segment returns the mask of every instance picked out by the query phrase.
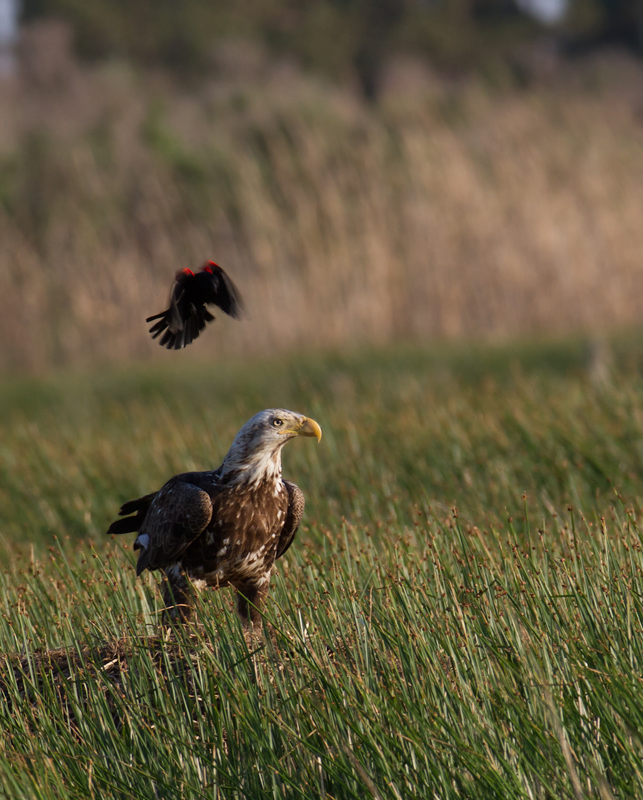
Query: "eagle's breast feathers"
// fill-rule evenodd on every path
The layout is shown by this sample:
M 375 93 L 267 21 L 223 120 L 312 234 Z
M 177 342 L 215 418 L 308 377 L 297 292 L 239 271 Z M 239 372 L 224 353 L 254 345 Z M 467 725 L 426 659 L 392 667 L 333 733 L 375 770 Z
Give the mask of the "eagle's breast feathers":
M 189 575 L 204 580 L 209 584 L 230 583 L 235 586 L 247 581 L 261 581 L 269 575 L 275 560 L 278 546 L 288 507 L 288 494 L 281 478 L 277 480 L 264 481 L 252 486 L 235 485 L 221 490 L 213 503 L 215 508 L 212 521 L 205 533 L 185 555 L 182 562 Z
M 137 566 L 137 575 L 146 569 L 169 569 L 179 562 L 190 578 L 203 580 L 209 585 L 237 585 L 248 580 L 262 580 L 270 571 L 277 557 L 283 554 L 294 537 L 303 513 L 303 495 L 297 486 L 281 479 L 263 481 L 254 486 L 220 484 L 216 479 L 216 473 L 193 473 L 174 477 L 155 495 L 141 525 L 134 547 L 141 550 Z

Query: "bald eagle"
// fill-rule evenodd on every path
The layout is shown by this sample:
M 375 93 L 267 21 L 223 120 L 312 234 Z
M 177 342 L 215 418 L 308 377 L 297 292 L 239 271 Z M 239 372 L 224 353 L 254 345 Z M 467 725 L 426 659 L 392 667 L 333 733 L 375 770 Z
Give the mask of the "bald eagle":
M 287 551 L 293 541 L 302 517 L 305 503 L 303 493 L 296 485 L 282 479 L 281 448 L 295 436 L 322 437 L 321 428 L 313 419 L 285 409 L 267 409 L 256 414 L 239 431 L 220 467 L 214 471 L 185 473 L 173 477 L 158 491 L 124 504 L 118 513 L 131 516 L 115 521 L 108 530 L 111 535 L 138 531 L 134 549 L 140 551 L 136 568 L 138 576 L 145 570 L 162 570 L 165 575 L 164 601 L 172 616 L 184 617 L 189 614 L 192 581 L 196 588 L 231 586 L 238 592 L 237 611 L 245 628 L 258 623 L 275 561 Z
M 243 305 L 239 292 L 227 273 L 213 261 L 207 261 L 197 274 L 187 268 L 177 271 L 171 291 L 169 307 L 165 311 L 147 318 L 148 323 L 158 320 L 148 329 L 154 340 L 160 336 L 159 344 L 169 349 L 177 350 L 183 348 L 197 338 L 208 323 L 216 319 L 206 308 L 206 304 L 214 304 L 234 318 L 239 318 Z

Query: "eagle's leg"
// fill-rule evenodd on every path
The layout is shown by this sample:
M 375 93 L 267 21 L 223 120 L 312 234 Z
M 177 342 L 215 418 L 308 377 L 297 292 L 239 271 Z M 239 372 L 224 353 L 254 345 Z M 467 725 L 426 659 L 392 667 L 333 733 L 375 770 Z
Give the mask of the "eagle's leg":
M 191 617 L 193 609 L 193 591 L 188 579 L 181 570 L 179 565 L 176 565 L 165 572 L 165 578 L 163 582 L 163 599 L 165 607 L 164 612 L 170 619 L 182 622 L 187 620 Z
M 268 581 L 262 585 L 258 585 L 254 583 L 246 583 L 236 587 L 237 591 L 237 612 L 245 629 L 255 634 L 261 634 L 262 626 L 261 610 L 268 592 Z

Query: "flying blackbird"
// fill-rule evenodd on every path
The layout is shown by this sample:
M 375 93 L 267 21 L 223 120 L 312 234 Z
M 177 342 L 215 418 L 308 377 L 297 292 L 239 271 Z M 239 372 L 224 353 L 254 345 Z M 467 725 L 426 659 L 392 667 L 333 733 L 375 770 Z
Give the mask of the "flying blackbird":
M 208 322 L 212 322 L 215 318 L 205 306 L 212 303 L 234 318 L 239 318 L 243 305 L 239 292 L 231 279 L 223 269 L 212 261 L 208 261 L 197 274 L 187 268 L 177 271 L 171 291 L 169 308 L 161 313 L 148 317 L 145 322 L 157 321 L 150 327 L 150 333 L 155 340 L 160 336 L 159 345 L 176 350 L 183 348 L 197 338 Z

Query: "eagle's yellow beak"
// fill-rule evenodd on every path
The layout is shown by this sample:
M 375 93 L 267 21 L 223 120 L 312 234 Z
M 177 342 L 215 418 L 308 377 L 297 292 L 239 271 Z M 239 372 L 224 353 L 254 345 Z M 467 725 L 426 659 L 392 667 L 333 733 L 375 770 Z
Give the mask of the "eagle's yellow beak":
M 306 418 L 302 425 L 297 429 L 296 434 L 309 437 L 316 437 L 319 443 L 322 437 L 322 431 L 320 426 L 314 419 Z

